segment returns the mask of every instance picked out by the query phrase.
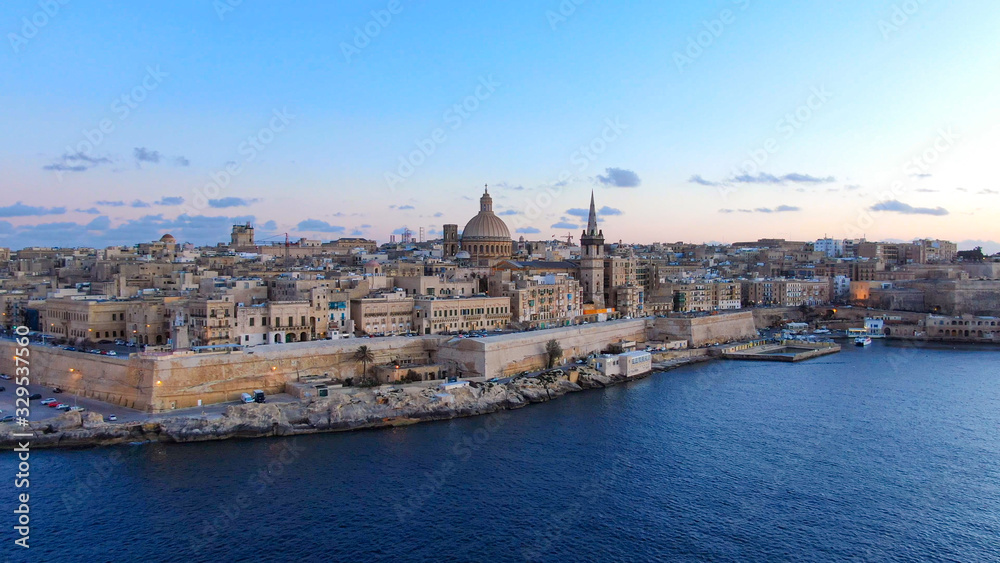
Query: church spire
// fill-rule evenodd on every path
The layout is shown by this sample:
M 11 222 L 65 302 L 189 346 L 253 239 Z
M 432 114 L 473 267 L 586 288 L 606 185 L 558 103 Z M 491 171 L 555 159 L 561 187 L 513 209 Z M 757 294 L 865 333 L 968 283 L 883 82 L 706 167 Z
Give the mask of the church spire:
M 596 235 L 598 231 L 597 230 L 597 215 L 595 206 L 594 193 L 592 189 L 587 231 L 587 233 L 591 235 Z

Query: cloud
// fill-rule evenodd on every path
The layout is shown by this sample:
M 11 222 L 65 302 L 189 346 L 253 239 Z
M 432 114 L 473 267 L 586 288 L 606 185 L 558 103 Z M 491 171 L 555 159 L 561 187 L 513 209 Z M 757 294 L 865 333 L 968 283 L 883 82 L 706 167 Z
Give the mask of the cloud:
M 64 172 L 81 172 L 85 171 L 89 169 L 89 167 L 82 165 L 69 165 L 61 163 L 56 163 L 52 164 L 43 166 L 43 170 L 51 171 Z
M 611 216 L 616 216 L 624 214 L 621 210 L 607 206 L 605 206 L 597 210 L 598 215 Z
M 978 191 L 978 195 L 995 195 L 1000 194 L 1000 191 L 995 190 L 991 189 L 984 189 L 979 192 Z
M 434 214 L 433 217 L 438 218 L 442 217 L 444 215 L 442 212 L 438 212 Z
M 104 200 L 95 202 L 96 205 L 103 206 L 117 207 L 121 207 L 125 205 L 124 201 L 119 200 L 117 201 L 111 201 Z
M 932 177 L 932 174 L 928 173 L 919 173 L 915 174 L 911 174 L 911 177 L 922 179 L 928 178 Z
M 144 147 L 136 147 L 133 151 L 133 155 L 137 163 L 137 165 L 143 162 L 158 163 L 160 162 L 162 155 L 157 150 L 150 150 Z
M 113 161 L 107 157 L 93 157 L 80 151 L 73 153 L 65 153 L 54 163 L 41 167 L 45 170 L 64 172 L 82 172 L 103 164 L 109 164 Z
M 209 206 L 215 208 L 247 207 L 260 201 L 258 198 L 247 199 L 236 197 L 226 197 L 224 198 L 208 200 Z
M 938 216 L 942 216 L 950 214 L 947 210 L 941 207 L 933 208 L 927 208 L 915 207 L 896 200 L 889 200 L 872 205 L 870 210 L 875 211 L 882 211 L 899 213 L 904 214 L 914 214 Z
M 780 205 L 773 208 L 767 208 L 763 207 L 752 209 L 720 209 L 718 213 L 725 213 L 727 214 L 736 212 L 743 213 L 766 213 L 764 214 L 776 213 L 795 212 L 800 211 L 799 207 L 784 205 Z
M 607 206 L 601 208 L 596 210 L 599 217 L 602 216 L 616 216 L 624 214 L 621 210 Z M 576 217 L 585 218 L 589 218 L 589 209 L 577 208 L 573 208 L 566 210 L 566 214 Z
M 495 187 L 503 189 L 515 190 L 520 191 L 526 189 L 521 185 L 513 185 L 506 182 L 501 182 L 495 185 Z
M 917 189 L 914 191 L 921 193 L 938 193 L 939 191 L 940 190 L 925 188 L 919 188 L 921 189 Z
M 185 167 L 190 166 L 190 161 L 186 157 L 178 156 L 173 159 L 174 166 Z
M 519 214 L 516 210 L 505 210 L 498 213 L 497 214 L 497 215 L 504 216 L 514 216 Z
M 589 209 L 577 208 L 571 208 L 566 211 L 567 214 L 570 215 L 583 218 L 589 218 Z
M 515 233 L 526 234 L 537 234 L 541 232 L 539 229 L 532 227 L 523 227 L 516 229 Z
M 397 206 L 397 210 L 411 210 L 415 209 L 414 206 L 410 205 L 403 205 L 398 207 Z
M 552 225 L 551 224 L 551 228 L 556 229 L 565 229 L 574 230 L 580 227 L 576 224 L 563 221 L 564 222 L 558 222 Z
M 601 185 L 616 187 L 636 187 L 640 185 L 641 181 L 636 173 L 630 170 L 618 168 L 607 168 L 605 171 L 606 175 L 598 175 L 596 179 Z
M 150 204 L 141 200 L 133 200 L 129 205 L 130 207 L 135 208 L 146 208 L 150 207 Z
M 24 205 L 20 200 L 14 204 L 0 208 L 0 217 L 22 217 L 33 216 L 58 215 L 66 213 L 66 207 L 45 207 Z
M 692 175 L 688 180 L 689 183 L 693 183 L 705 186 L 713 187 L 717 187 L 723 184 L 717 182 L 713 182 L 705 179 L 699 175 Z
M 153 203 L 154 205 L 161 206 L 178 206 L 184 203 L 184 197 L 171 197 L 163 196 L 160 200 Z
M 828 183 L 835 182 L 836 180 L 833 176 L 821 177 L 817 177 L 806 174 L 794 173 L 790 173 L 782 177 L 783 180 L 795 183 L 811 183 L 809 184 Z
M 862 186 L 855 184 L 851 185 L 848 185 L 843 188 L 848 191 L 853 191 L 861 189 Z
M 85 229 L 89 231 L 103 231 L 109 229 L 111 225 L 110 220 L 107 216 L 102 215 L 93 219 L 91 222 L 86 225 Z
M 313 219 L 308 219 L 298 223 L 296 230 L 308 232 L 341 233 L 345 232 L 345 227 L 332 225 L 324 221 Z
M 790 173 L 780 177 L 770 174 L 761 172 L 755 176 L 746 174 L 739 175 L 732 178 L 731 181 L 736 183 L 757 184 L 768 184 L 777 185 L 789 183 L 799 183 L 812 184 L 831 183 L 836 181 L 835 177 L 831 176 L 823 177 L 816 177 L 811 175 L 798 173 Z
M 94 207 L 87 209 L 83 209 L 79 208 L 75 209 L 76 212 L 89 214 L 98 215 L 101 213 L 99 210 Z
M 277 224 L 274 220 L 270 220 L 261 225 L 260 224 L 260 228 L 264 230 L 271 231 L 277 229 Z
M 213 245 L 221 241 L 228 241 L 232 224 L 257 223 L 254 216 L 191 216 L 184 214 L 170 220 L 159 214 L 132 219 L 113 228 L 99 216 L 88 224 L 69 222 L 48 223 L 12 228 L 7 234 L 0 229 L 4 246 L 19 248 L 34 245 L 57 246 L 91 246 L 100 247 L 112 245 L 133 244 L 137 242 L 157 240 L 165 233 L 169 232 L 179 240 L 199 244 Z M 87 230 L 91 227 L 97 230 Z

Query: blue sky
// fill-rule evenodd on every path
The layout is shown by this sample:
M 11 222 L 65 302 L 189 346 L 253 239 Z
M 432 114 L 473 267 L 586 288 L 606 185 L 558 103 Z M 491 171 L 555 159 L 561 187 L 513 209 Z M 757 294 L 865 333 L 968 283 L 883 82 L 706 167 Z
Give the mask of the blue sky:
M 809 240 L 826 235 L 876 239 L 945 238 L 1000 250 L 1000 183 L 992 165 L 1000 134 L 995 92 L 1000 91 L 999 6 L 985 1 L 964 2 L 851 0 L 811 5 L 735 0 L 684 2 L 512 1 L 477 5 L 416 2 L 286 3 L 182 1 L 152 5 L 7 1 L 0 9 L 6 43 L 0 50 L 0 114 L 6 135 L 0 138 L 0 246 L 112 244 L 151 240 L 166 232 L 196 244 L 226 240 L 231 222 L 252 220 L 263 236 L 333 238 L 354 234 L 384 240 L 404 226 L 437 234 L 442 223 L 464 224 L 477 210 L 477 199 L 487 182 L 508 225 L 532 239 L 579 232 L 591 190 L 595 190 L 608 239 L 630 241 L 736 241 L 771 236 Z

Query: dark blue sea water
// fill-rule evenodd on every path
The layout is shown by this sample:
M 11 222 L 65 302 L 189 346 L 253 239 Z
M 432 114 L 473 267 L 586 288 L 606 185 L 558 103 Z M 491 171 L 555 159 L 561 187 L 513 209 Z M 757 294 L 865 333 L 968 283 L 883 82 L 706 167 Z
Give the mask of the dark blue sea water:
M 883 560 L 998 561 L 1000 551 L 1000 352 L 985 348 L 920 347 L 878 342 L 867 350 L 847 346 L 842 353 L 800 364 L 725 362 L 692 366 L 615 388 L 580 393 L 510 413 L 380 431 L 182 445 L 149 445 L 75 451 L 36 451 L 31 460 L 32 527 L 30 557 L 11 548 L 13 486 L 3 485 L 4 559 L 32 561 L 613 561 L 691 560 L 802 561 Z M 0 461 L 5 483 L 13 472 L 13 461 L 7 452 Z

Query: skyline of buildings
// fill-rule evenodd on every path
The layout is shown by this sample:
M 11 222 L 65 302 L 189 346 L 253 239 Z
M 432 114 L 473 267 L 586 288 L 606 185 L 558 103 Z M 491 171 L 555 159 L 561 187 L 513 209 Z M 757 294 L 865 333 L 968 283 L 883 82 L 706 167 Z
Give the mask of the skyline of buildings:
M 640 243 L 668 240 L 723 243 L 756 238 L 946 239 L 996 252 L 999 190 L 992 174 L 993 147 L 1000 145 L 1000 111 L 992 99 L 1000 78 L 981 70 L 1000 64 L 992 35 L 1000 20 L 995 10 L 921 2 L 900 26 L 894 0 L 839 2 L 835 8 L 729 2 L 578 6 L 568 16 L 549 17 L 554 7 L 521 1 L 470 7 L 461 15 L 440 6 L 346 5 L 305 4 L 299 9 L 243 4 L 219 15 L 210 5 L 63 8 L 36 34 L 23 32 L 22 20 L 39 12 L 37 2 L 11 2 L 0 8 L 0 23 L 20 39 L 0 52 L 10 112 L 3 123 L 16 134 L 0 139 L 0 160 L 7 201 L 0 203 L 0 246 L 121 244 L 171 235 L 200 245 L 223 239 L 230 225 L 253 221 L 259 236 L 321 238 L 361 237 L 383 241 L 405 228 L 440 237 L 441 217 L 467 216 L 471 187 L 489 181 L 495 212 L 529 239 L 582 230 L 587 214 L 577 203 L 596 188 L 603 223 L 618 239 Z M 430 73 L 413 73 L 427 58 L 449 62 Z M 488 30 L 468 22 L 492 22 Z

